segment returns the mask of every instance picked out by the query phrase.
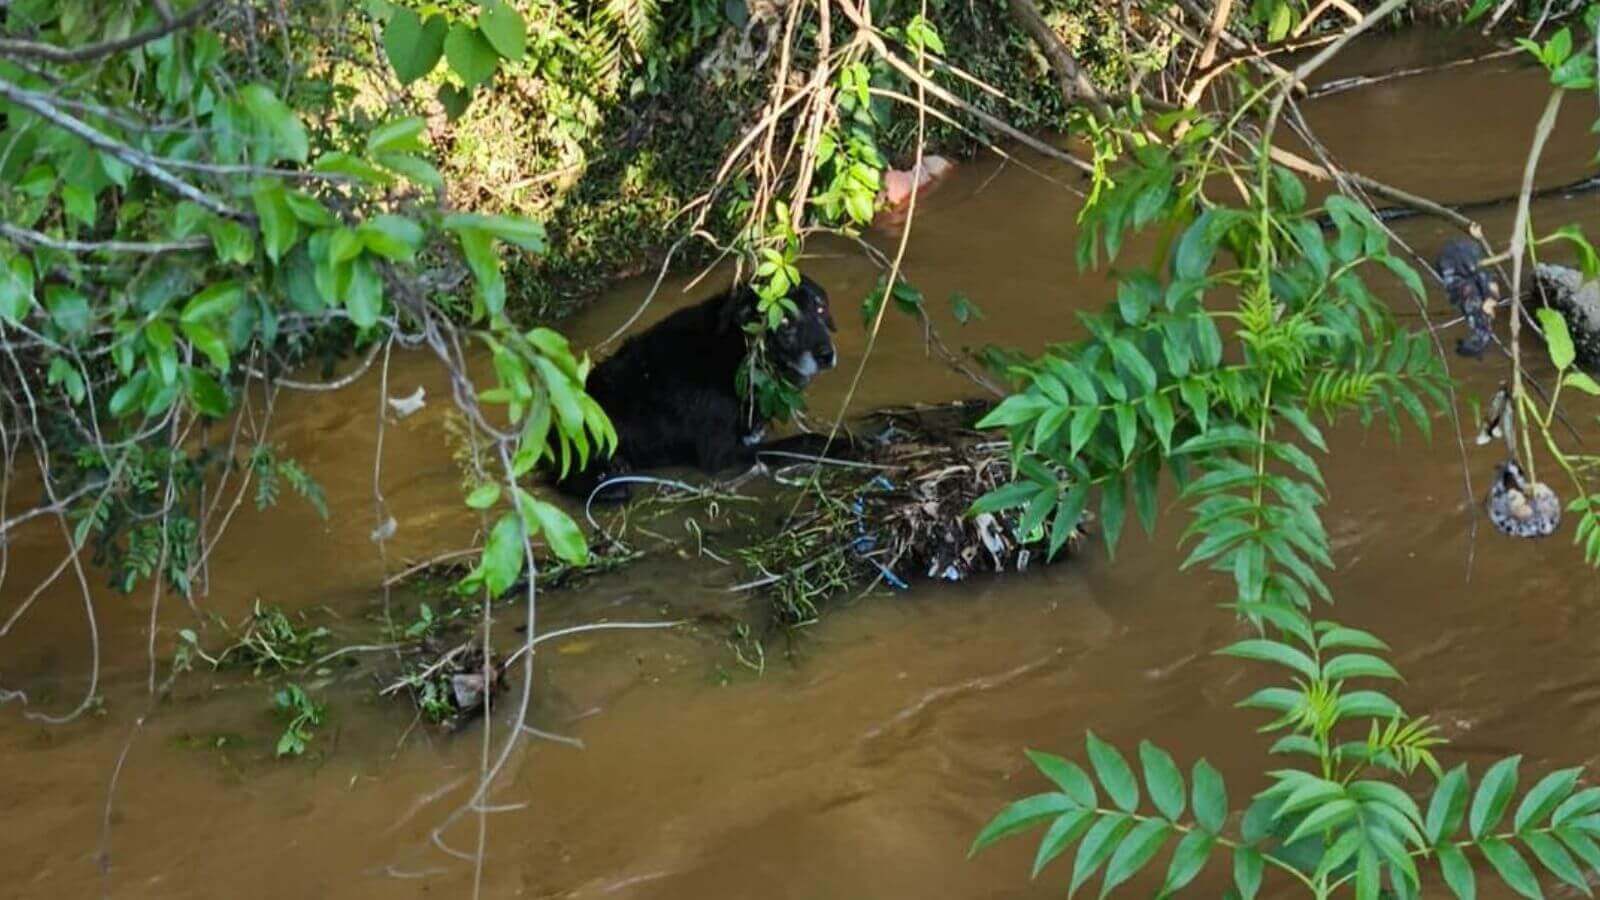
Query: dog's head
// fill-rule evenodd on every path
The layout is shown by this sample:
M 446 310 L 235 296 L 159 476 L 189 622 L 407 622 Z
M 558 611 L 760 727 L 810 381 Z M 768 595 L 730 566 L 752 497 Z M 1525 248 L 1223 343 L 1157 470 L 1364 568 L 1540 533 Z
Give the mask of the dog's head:
M 767 336 L 767 347 L 771 360 L 791 381 L 803 387 L 817 374 L 836 365 L 837 357 L 831 334 L 837 329 L 830 310 L 828 296 L 821 286 L 808 277 L 802 276 L 799 283 L 792 288 L 787 298 L 795 304 L 797 311 L 785 317 L 783 324 Z
M 1462 238 L 1457 238 L 1447 243 L 1442 249 L 1435 263 L 1435 268 L 1446 285 L 1474 278 L 1477 274 L 1483 257 L 1483 249 L 1474 241 Z

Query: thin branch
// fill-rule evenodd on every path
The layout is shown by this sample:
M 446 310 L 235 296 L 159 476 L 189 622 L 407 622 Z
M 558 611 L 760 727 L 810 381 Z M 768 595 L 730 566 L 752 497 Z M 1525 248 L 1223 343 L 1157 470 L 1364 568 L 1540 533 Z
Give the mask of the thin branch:
M 1526 53 L 1521 47 L 1505 48 L 1466 58 L 1458 59 L 1435 65 L 1420 66 L 1390 71 L 1375 75 L 1354 76 L 1336 79 L 1320 84 L 1308 92 L 1307 99 L 1313 99 L 1393 80 L 1440 72 L 1456 68 L 1470 66 L 1491 60 Z
M 4 78 L 0 78 L 0 97 L 34 113 L 65 131 L 82 139 L 95 148 L 110 154 L 122 162 L 145 173 L 176 194 L 224 217 L 244 221 L 253 221 L 253 216 L 235 209 L 174 175 L 155 157 L 124 144 L 90 125 L 62 111 L 48 95 L 25 89 Z
M 1527 409 L 1520 343 L 1520 329 L 1522 310 L 1521 280 L 1524 267 L 1524 257 L 1530 225 L 1530 200 L 1540 158 L 1546 143 L 1555 126 L 1565 91 L 1557 90 L 1552 92 L 1536 128 L 1535 136 L 1526 161 L 1510 246 L 1512 273 L 1511 289 L 1510 344 L 1513 368 L 1513 401 L 1510 407 L 1520 413 Z M 1526 446 L 1525 462 L 1533 475 L 1532 446 Z M 1518 420 L 1522 423 L 1526 443 L 1527 422 L 1530 416 L 1520 415 Z
M 166 242 L 92 241 L 54 238 L 40 232 L 0 221 L 0 234 L 20 244 L 71 253 L 100 253 L 157 255 L 204 250 L 211 246 L 210 238 L 202 236 Z
M 1196 64 L 1199 69 L 1204 70 L 1209 68 L 1215 60 L 1218 44 L 1226 30 L 1233 4 L 1233 0 L 1220 0 L 1212 14 L 1205 45 L 1202 49 Z
M 217 0 L 204 0 L 181 16 L 169 18 L 160 26 L 119 39 L 69 48 L 38 42 L 15 39 L 0 39 L 0 59 L 36 58 L 58 63 L 74 63 L 97 59 L 152 42 L 196 23 L 216 5 Z

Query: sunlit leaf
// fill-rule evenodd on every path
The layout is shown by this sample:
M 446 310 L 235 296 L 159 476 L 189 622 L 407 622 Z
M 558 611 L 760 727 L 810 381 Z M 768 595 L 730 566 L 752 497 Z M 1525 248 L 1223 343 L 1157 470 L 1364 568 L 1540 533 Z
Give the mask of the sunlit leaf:
M 1140 794 L 1137 780 L 1122 755 L 1111 745 L 1089 732 L 1086 736 L 1086 741 L 1089 757 L 1099 781 L 1118 808 L 1130 813 L 1138 808 Z
M 1470 833 L 1476 838 L 1482 837 L 1497 824 L 1508 806 L 1517 781 L 1517 769 L 1522 756 L 1518 755 L 1501 760 L 1490 768 L 1480 783 L 1474 796 L 1469 815 Z
M 1536 312 L 1541 325 L 1552 361 L 1558 370 L 1564 370 L 1571 366 L 1575 358 L 1575 348 L 1565 319 L 1556 311 L 1548 307 L 1541 307 Z
M 1532 871 L 1518 852 L 1506 841 L 1496 838 L 1486 838 L 1479 843 L 1480 848 L 1495 870 L 1506 884 L 1518 893 L 1532 900 L 1542 900 L 1543 894 Z
M 1028 797 L 1010 804 L 998 814 L 980 831 L 969 851 L 970 855 L 1004 837 L 1036 825 L 1044 819 L 1075 811 L 1080 808 L 1072 799 L 1061 793 L 1046 793 Z
M 448 23 L 442 15 L 431 15 L 425 20 L 405 7 L 396 7 L 383 32 L 383 43 L 385 52 L 401 83 L 408 84 L 430 73 L 441 57 Z

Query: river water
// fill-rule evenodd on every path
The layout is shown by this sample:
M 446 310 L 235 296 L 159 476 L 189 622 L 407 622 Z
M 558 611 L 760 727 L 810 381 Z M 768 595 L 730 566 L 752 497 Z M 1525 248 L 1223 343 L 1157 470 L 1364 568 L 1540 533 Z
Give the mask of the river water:
M 1268 766 L 1261 716 L 1233 709 L 1264 673 L 1210 653 L 1243 633 L 1223 609 L 1232 584 L 1178 569 L 1182 509 L 1168 497 L 1156 535 L 1131 534 L 1112 564 L 1096 546 L 1060 567 L 872 598 L 826 615 L 756 676 L 736 663 L 719 627 L 581 634 L 538 655 L 532 723 L 585 745 L 530 741 L 512 758 L 486 821 L 484 896 L 685 898 L 990 897 L 1060 896 L 1069 866 L 1029 883 L 1033 842 L 1018 840 L 967 860 L 972 835 L 1004 802 L 1046 788 L 1021 755 L 1026 746 L 1080 756 L 1086 728 L 1129 749 L 1146 736 L 1172 750 L 1183 766 L 1204 755 L 1227 775 L 1236 808 Z M 25 719 L 18 703 L 0 710 L 0 895 L 34 897 L 455 897 L 471 893 L 474 865 L 440 849 L 475 850 L 478 820 L 468 817 L 433 840 L 434 829 L 471 792 L 484 752 L 482 726 L 448 738 L 413 727 L 409 710 L 374 698 L 370 679 L 318 685 L 334 712 L 303 761 L 275 762 L 267 685 L 195 673 L 179 678 L 171 701 L 150 709 L 146 691 L 150 597 L 95 591 L 102 707 L 64 727 Z M 1516 750 L 1537 766 L 1593 763 L 1600 731 L 1600 591 L 1567 538 L 1513 543 L 1494 535 L 1464 492 L 1462 450 L 1444 419 L 1431 442 L 1348 425 L 1333 431 L 1326 516 L 1338 564 L 1332 617 L 1384 636 L 1408 681 L 1396 690 L 1408 710 L 1429 712 L 1453 743 L 1445 756 L 1474 764 Z M 325 485 L 334 515 L 325 522 L 294 501 L 258 515 L 247 502 L 214 560 L 205 610 L 236 622 L 257 599 L 309 614 L 341 635 L 369 634 L 383 573 L 471 540 L 442 427 L 447 385 L 428 357 L 400 353 L 388 374 L 391 396 L 426 388 L 429 407 L 385 428 L 380 485 L 399 526 L 383 560 L 371 540 L 379 384 L 370 377 L 341 393 L 286 396 L 277 410 L 277 439 Z M 1038 347 L 1080 335 L 1073 311 L 1098 308 L 1110 296 L 1104 275 L 1075 272 L 1073 175 L 1054 162 L 967 165 L 924 202 L 905 263 L 951 344 Z M 1503 59 L 1327 97 L 1307 105 L 1309 121 L 1346 166 L 1444 201 L 1512 194 L 1546 93 L 1543 73 Z M 541 600 L 540 627 L 745 611 L 727 569 L 666 554 Z M 90 632 L 75 585 L 62 583 L 0 642 L 0 685 L 27 688 L 36 712 L 75 706 L 90 676 Z M 971 387 L 927 356 L 919 329 L 891 314 L 850 408 L 966 397 Z M 853 306 L 877 278 L 870 264 L 845 245 L 823 246 L 809 269 L 835 296 L 842 367 L 817 381 L 810 406 L 823 417 L 838 412 L 866 339 Z M 1441 33 L 1417 32 L 1359 43 L 1326 76 L 1374 73 L 1471 54 L 1478 45 Z M 1541 184 L 1581 178 L 1594 149 L 1585 104 L 1572 101 L 1547 153 Z M 47 529 L 17 541 L 0 605 L 7 615 L 61 556 Z M 649 286 L 625 283 L 566 326 L 581 346 L 599 340 L 629 316 Z M 1600 224 L 1591 197 L 1539 203 L 1536 222 Z M 1492 393 L 1500 364 L 1450 358 L 1464 395 Z M 156 644 L 163 658 L 195 616 L 170 597 L 159 612 Z M 1427 256 L 1450 235 L 1440 224 L 1413 218 L 1397 230 Z M 962 328 L 943 311 L 943 299 L 959 289 L 981 306 L 987 318 Z M 1497 457 L 1467 435 L 1466 462 L 1478 497 Z M 643 324 L 696 297 L 671 280 Z M 1510 208 L 1476 213 L 1498 244 L 1508 236 Z M 498 714 L 492 734 L 497 753 L 507 718 Z M 507 645 L 519 612 L 500 617 Z

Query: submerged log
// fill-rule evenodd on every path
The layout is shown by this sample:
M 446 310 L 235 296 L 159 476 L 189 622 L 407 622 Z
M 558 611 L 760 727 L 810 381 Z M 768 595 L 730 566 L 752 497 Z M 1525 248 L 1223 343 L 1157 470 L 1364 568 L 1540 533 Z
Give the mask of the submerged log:
M 1564 266 L 1539 263 L 1534 270 L 1533 301 L 1557 311 L 1564 319 L 1572 336 L 1578 366 L 1592 373 L 1600 371 L 1600 280 L 1586 279 L 1580 271 Z

